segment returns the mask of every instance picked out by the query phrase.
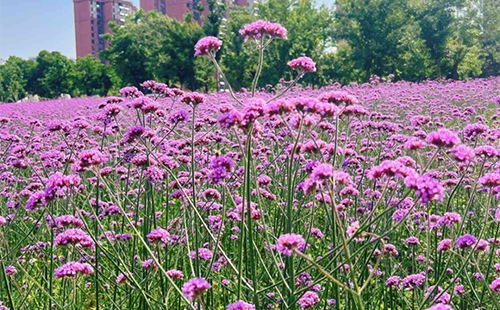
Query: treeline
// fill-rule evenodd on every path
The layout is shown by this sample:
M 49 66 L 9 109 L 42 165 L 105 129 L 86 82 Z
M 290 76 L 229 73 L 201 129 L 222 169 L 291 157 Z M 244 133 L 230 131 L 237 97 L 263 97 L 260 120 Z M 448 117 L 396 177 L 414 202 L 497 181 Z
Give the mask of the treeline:
M 214 90 L 217 84 L 213 68 L 205 57 L 194 57 L 193 47 L 200 37 L 211 35 L 219 37 L 224 43 L 218 57 L 227 77 L 236 89 L 250 84 L 256 69 L 256 50 L 251 42 L 245 43 L 237 31 L 245 24 L 260 18 L 280 23 L 288 29 L 288 40 L 280 40 L 270 45 L 265 60 L 260 86 L 275 85 L 282 78 L 288 79 L 292 73 L 286 62 L 306 54 L 317 62 L 318 72 L 308 75 L 301 83 L 309 85 L 322 85 L 333 82 L 345 84 L 352 82 L 366 82 L 374 75 L 383 77 L 392 74 L 394 78 L 414 81 L 439 78 L 465 79 L 472 77 L 483 77 L 500 74 L 500 0 L 336 0 L 332 6 L 317 6 L 314 0 L 269 0 L 257 5 L 252 12 L 237 6 L 229 8 L 215 0 L 209 0 L 209 13 L 201 26 L 188 14 L 182 23 L 156 12 L 145 13 L 141 11 L 126 20 L 124 27 L 111 24 L 113 34 L 104 35 L 111 46 L 99 55 L 108 65 L 88 57 L 73 61 L 56 52 L 42 51 L 34 61 L 11 57 L 0 67 L 0 101 L 16 101 L 29 93 L 52 99 L 64 92 L 74 96 L 114 94 L 121 87 L 127 85 L 139 86 L 142 81 L 152 79 L 189 89 Z M 226 20 L 227 8 L 231 12 Z

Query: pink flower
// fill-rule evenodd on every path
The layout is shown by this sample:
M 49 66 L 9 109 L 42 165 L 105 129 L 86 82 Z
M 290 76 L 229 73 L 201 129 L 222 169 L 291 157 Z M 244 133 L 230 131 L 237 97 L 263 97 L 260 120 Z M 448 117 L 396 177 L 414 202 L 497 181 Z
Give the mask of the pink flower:
M 221 40 L 215 37 L 211 36 L 208 36 L 201 39 L 196 43 L 195 48 L 195 52 L 194 56 L 201 56 L 211 54 L 209 55 L 214 55 L 220 48 L 222 44 Z
M 226 308 L 226 310 L 255 310 L 255 305 L 248 303 L 245 302 L 240 300 L 232 304 L 229 304 Z
M 173 279 L 182 279 L 184 276 L 182 272 L 178 270 L 174 269 L 173 269 L 166 271 L 167 276 Z
M 453 132 L 445 128 L 442 128 L 437 131 L 430 132 L 426 139 L 426 142 L 433 144 L 439 147 L 445 147 L 449 148 L 454 146 L 460 143 L 460 140 L 457 135 Z
M 304 238 L 300 235 L 292 233 L 290 234 L 284 234 L 279 237 L 277 243 L 277 248 L 276 246 L 277 251 L 278 251 L 288 256 L 290 256 L 291 255 L 293 250 L 296 249 L 301 250 L 305 246 L 305 242 Z
M 243 29 L 240 29 L 239 32 L 241 35 L 245 36 L 245 42 L 249 40 L 254 38 L 259 39 L 266 35 L 272 38 L 276 38 L 287 39 L 287 29 L 277 23 L 273 23 L 266 21 L 262 20 L 258 20 L 250 24 L 244 25 Z
M 211 286 L 205 279 L 201 278 L 195 278 L 191 279 L 183 285 L 182 290 L 183 295 L 187 298 L 192 301 L 194 300 L 204 292 L 210 288 L 211 288 Z
M 316 70 L 316 64 L 311 58 L 303 56 L 292 60 L 288 62 L 288 65 L 293 69 L 300 72 L 315 72 Z
M 55 279 L 66 277 L 74 277 L 78 274 L 90 274 L 94 273 L 94 269 L 93 268 L 90 264 L 86 263 L 72 262 L 70 262 L 66 264 L 59 267 L 54 271 L 54 275 Z
M 200 104 L 205 102 L 206 98 L 205 96 L 199 93 L 195 92 L 191 92 L 183 95 L 180 100 L 183 103 L 188 104 L 186 105 L 196 106 Z
M 311 309 L 313 308 L 315 304 L 319 303 L 320 300 L 318 294 L 313 291 L 307 291 L 298 301 L 298 302 L 302 309 Z
M 153 230 L 147 236 L 149 242 L 152 243 L 157 242 L 168 243 L 171 239 L 171 237 L 167 230 L 166 230 L 162 228 L 158 228 Z

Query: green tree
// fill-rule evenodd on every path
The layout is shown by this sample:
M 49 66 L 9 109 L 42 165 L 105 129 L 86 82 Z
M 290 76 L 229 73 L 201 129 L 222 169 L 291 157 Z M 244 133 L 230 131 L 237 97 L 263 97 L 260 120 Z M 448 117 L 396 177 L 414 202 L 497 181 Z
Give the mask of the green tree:
M 253 14 L 244 8 L 234 7 L 230 13 L 228 22 L 221 25 L 221 37 L 224 42 L 221 59 L 229 80 L 233 85 L 235 89 L 250 85 L 256 69 L 257 49 L 252 41 L 244 43 L 244 39 L 238 32 L 244 25 L 258 19 L 262 19 L 282 24 L 288 31 L 288 40 L 282 40 L 276 39 L 267 47 L 259 86 L 274 85 L 282 78 L 291 78 L 293 71 L 288 67 L 287 62 L 299 56 L 308 56 L 317 62 L 321 61 L 329 41 L 332 23 L 331 12 L 324 6 L 319 8 L 313 0 L 271 0 L 258 4 Z M 319 84 L 322 77 L 315 73 L 306 75 L 302 82 L 308 84 Z
M 482 74 L 483 77 L 494 75 L 498 75 L 500 71 L 500 0 L 475 0 L 474 3 L 479 10 L 480 38 L 480 44 L 482 52 L 481 57 L 483 61 Z
M 426 42 L 431 58 L 434 62 L 436 67 L 436 74 L 438 78 L 442 78 L 443 61 L 446 56 L 449 39 L 453 32 L 453 24 L 456 20 L 458 13 L 464 5 L 465 0 L 413 0 L 409 1 L 409 10 L 419 24 L 421 29 L 421 37 Z
M 206 84 L 200 82 L 200 78 L 195 76 L 196 66 L 201 62 L 195 62 L 194 51 L 194 46 L 199 39 L 204 36 L 202 28 L 190 15 L 186 16 L 185 21 L 181 22 L 154 11 L 146 13 L 141 11 L 133 18 L 127 19 L 124 27 L 120 27 L 115 24 L 110 23 L 113 33 L 105 36 L 111 46 L 100 54 L 109 61 L 116 73 L 125 84 L 138 86 L 145 80 L 153 79 L 171 84 L 178 84 L 193 90 Z
M 399 50 L 402 36 L 404 32 L 404 26 L 408 18 L 405 7 L 406 0 L 338 0 L 335 13 L 338 29 L 338 34 L 337 39 L 345 39 L 352 49 L 352 56 L 355 61 L 356 68 L 363 71 L 365 81 L 369 80 L 370 76 L 374 74 L 381 76 L 396 72 Z
M 113 33 L 104 35 L 104 38 L 109 42 L 110 47 L 100 53 L 100 57 L 109 61 L 114 70 L 125 85 L 132 85 L 137 86 L 144 81 L 153 78 L 153 74 L 147 70 L 151 61 L 149 46 L 154 43 L 146 41 L 149 39 L 156 39 L 140 28 L 143 21 L 147 22 L 148 16 L 141 10 L 132 18 L 127 18 L 123 28 L 115 23 L 110 23 L 109 26 Z
M 4 64 L 0 65 L 0 101 L 5 102 L 17 101 L 23 98 L 30 89 L 30 77 L 35 67 L 35 62 L 31 60 L 25 60 L 11 55 Z
M 33 71 L 33 75 L 31 77 L 31 81 L 33 81 L 33 92 L 45 98 L 55 98 L 64 93 L 73 93 L 73 79 L 71 79 L 72 72 L 74 68 L 74 63 L 59 52 L 49 52 L 43 49 L 36 58 L 36 67 Z
M 77 59 L 75 65 L 72 76 L 73 84 L 75 88 L 74 95 L 80 96 L 83 95 L 89 96 L 96 95 L 105 96 L 112 86 L 111 73 L 111 68 L 102 63 L 98 60 L 93 58 L 91 54 L 87 56 Z
M 208 13 L 206 17 L 202 26 L 204 31 L 205 35 L 209 36 L 213 36 L 217 37 L 219 34 L 219 30 L 222 23 L 224 22 L 227 10 L 228 10 L 228 5 L 226 1 L 221 2 L 217 0 L 207 0 L 208 8 Z

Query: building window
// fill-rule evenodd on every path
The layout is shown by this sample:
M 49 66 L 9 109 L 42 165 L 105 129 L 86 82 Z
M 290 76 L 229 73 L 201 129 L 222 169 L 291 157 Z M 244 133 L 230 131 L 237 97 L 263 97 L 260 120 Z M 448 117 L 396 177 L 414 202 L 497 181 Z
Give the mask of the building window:
M 94 39 L 92 39 L 92 44 L 94 44 Z
M 91 24 L 94 24 L 94 20 L 91 20 Z

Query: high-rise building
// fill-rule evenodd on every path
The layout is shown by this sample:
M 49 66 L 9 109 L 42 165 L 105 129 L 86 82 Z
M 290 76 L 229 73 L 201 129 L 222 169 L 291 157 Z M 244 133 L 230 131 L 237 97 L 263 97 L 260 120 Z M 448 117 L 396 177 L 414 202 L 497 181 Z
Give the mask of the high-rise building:
M 73 0 L 74 4 L 75 27 L 76 43 L 76 51 L 77 57 L 82 57 L 91 54 L 97 57 L 99 52 L 107 47 L 107 43 L 102 37 L 103 34 L 110 33 L 109 22 L 113 21 L 119 24 L 123 24 L 127 15 L 133 15 L 137 9 L 130 1 L 116 0 Z
M 165 15 L 167 15 L 178 20 L 182 20 L 185 14 L 189 12 L 193 12 L 195 20 L 199 20 L 201 16 L 208 15 L 208 0 L 140 0 L 140 8 L 146 12 L 154 10 L 158 11 Z M 217 0 L 220 2 L 228 2 L 229 4 L 233 4 L 247 7 L 252 8 L 254 3 L 259 0 Z M 200 12 L 199 8 L 204 8 L 200 17 Z

